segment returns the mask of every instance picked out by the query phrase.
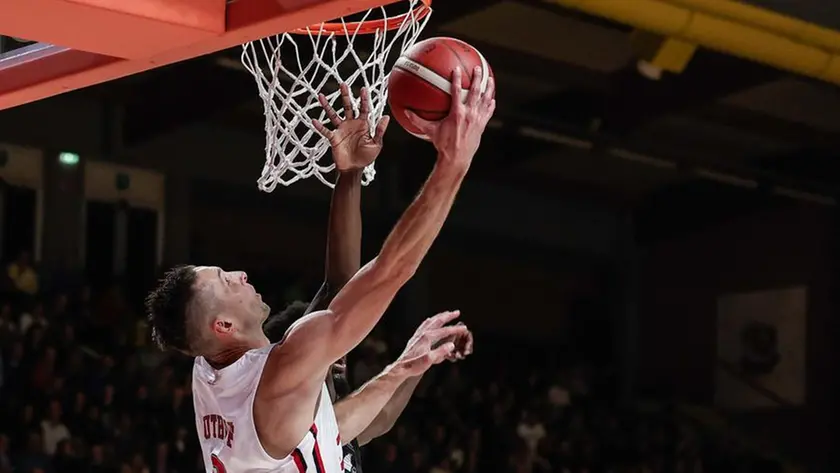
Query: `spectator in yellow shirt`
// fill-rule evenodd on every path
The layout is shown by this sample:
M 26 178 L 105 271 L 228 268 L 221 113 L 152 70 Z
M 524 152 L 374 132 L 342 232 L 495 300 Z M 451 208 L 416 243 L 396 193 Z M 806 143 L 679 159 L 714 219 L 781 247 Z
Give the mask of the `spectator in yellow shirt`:
M 8 276 L 17 290 L 23 293 L 31 296 L 37 294 L 39 287 L 38 276 L 35 270 L 31 265 L 31 260 L 28 252 L 23 251 L 17 260 L 8 265 L 7 272 Z

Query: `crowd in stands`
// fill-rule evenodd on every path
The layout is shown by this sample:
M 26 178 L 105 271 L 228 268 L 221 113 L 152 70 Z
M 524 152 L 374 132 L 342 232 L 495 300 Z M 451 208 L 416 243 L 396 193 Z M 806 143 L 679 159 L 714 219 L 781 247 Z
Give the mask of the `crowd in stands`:
M 191 361 L 182 356 L 161 354 L 151 345 L 143 318 L 114 289 L 93 295 L 87 287 L 41 295 L 36 271 L 23 258 L 7 268 L 4 294 L 0 307 L 0 473 L 112 472 L 117 473 L 179 473 L 204 471 L 194 427 L 190 386 Z M 403 416 L 390 432 L 362 449 L 366 473 L 771 473 L 780 471 L 704 438 L 697 429 L 669 414 L 617 407 L 609 377 L 580 365 L 569 366 L 552 354 L 495 342 L 478 334 L 475 355 L 466 361 L 436 367 L 426 376 Z M 350 358 L 351 383 L 356 386 L 376 373 L 400 351 L 404 341 L 379 331 Z

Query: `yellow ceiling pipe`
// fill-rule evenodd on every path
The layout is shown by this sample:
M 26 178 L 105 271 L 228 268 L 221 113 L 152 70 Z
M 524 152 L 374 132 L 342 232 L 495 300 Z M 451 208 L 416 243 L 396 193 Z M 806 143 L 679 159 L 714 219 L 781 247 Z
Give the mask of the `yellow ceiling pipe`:
M 681 39 L 699 46 L 725 53 L 840 85 L 840 52 L 833 52 L 813 44 L 809 44 L 782 34 L 783 25 L 774 22 L 774 32 L 767 28 L 761 28 L 743 18 L 736 20 L 733 16 L 739 10 L 727 5 L 726 16 L 711 13 L 712 4 L 732 4 L 726 0 L 546 0 L 556 4 L 630 25 L 640 29 Z M 820 41 L 825 41 L 827 36 L 823 33 L 808 33 Z M 689 8 L 689 3 L 703 4 L 703 11 Z M 798 29 L 800 35 L 806 29 Z
M 665 2 L 694 11 L 708 14 L 775 33 L 801 43 L 818 47 L 831 52 L 840 52 L 840 32 L 795 18 L 761 8 L 738 2 L 723 0 L 664 0 Z
M 678 39 L 640 30 L 635 30 L 631 40 L 635 49 L 641 60 L 662 70 L 674 73 L 682 73 L 687 66 L 697 49 L 696 45 Z

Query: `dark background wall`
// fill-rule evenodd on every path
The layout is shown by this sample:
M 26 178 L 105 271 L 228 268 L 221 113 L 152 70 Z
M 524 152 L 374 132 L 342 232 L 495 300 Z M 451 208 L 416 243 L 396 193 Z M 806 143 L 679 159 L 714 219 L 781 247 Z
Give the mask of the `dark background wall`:
M 715 390 L 717 297 L 724 294 L 804 285 L 808 287 L 807 334 L 806 354 L 807 366 L 806 404 L 799 408 L 782 408 L 740 415 L 744 422 L 758 431 L 772 431 L 778 434 L 780 443 L 817 456 L 832 440 L 828 430 L 836 411 L 831 400 L 836 397 L 836 363 L 840 352 L 835 343 L 837 333 L 836 262 L 836 217 L 830 209 L 802 204 L 783 204 L 769 210 L 719 223 L 701 232 L 660 243 L 649 248 L 642 268 L 639 319 L 639 387 L 644 394 L 667 395 L 704 404 L 712 403 Z M 821 435 L 808 436 L 806 445 L 803 441 L 803 430 Z

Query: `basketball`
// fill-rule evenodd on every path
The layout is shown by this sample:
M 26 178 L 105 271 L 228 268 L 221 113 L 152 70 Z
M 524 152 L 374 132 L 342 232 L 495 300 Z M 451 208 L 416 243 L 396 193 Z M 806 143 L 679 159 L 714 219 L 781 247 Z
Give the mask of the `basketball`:
M 404 52 L 394 65 L 389 78 L 389 103 L 392 115 L 406 131 L 422 139 L 429 139 L 410 122 L 405 112 L 409 109 L 421 118 L 431 121 L 441 120 L 448 115 L 451 104 L 450 94 L 452 73 L 457 67 L 461 67 L 463 72 L 461 85 L 464 90 L 461 100 L 463 101 L 472 82 L 473 73 L 476 66 L 482 67 L 482 93 L 486 88 L 488 79 L 492 76 L 492 71 L 486 60 L 476 48 L 455 38 L 437 37 L 420 41 Z

